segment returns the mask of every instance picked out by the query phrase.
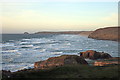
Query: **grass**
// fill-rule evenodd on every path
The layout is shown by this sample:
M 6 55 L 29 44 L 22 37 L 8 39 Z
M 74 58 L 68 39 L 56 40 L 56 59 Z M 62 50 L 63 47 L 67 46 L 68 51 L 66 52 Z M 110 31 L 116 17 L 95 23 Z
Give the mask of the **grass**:
M 72 65 L 74 66 L 66 65 L 68 66 L 63 66 L 49 69 L 47 70 L 43 70 L 33 69 L 25 70 L 13 73 L 12 77 L 15 78 L 118 78 L 119 75 L 118 74 L 119 70 L 118 72 L 118 66 L 101 67 L 88 66 L 84 65 Z

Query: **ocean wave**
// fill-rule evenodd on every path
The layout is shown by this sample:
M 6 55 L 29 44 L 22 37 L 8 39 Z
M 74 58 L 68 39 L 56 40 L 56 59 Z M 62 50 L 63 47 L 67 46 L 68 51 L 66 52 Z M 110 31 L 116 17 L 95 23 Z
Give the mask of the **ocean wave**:
M 14 42 L 14 40 L 10 40 L 7 42 Z
M 23 45 L 30 45 L 32 43 L 28 42 L 21 42 L 18 44 Z
M 16 54 L 21 55 L 23 53 L 17 52 L 16 53 Z
M 5 47 L 10 46 L 14 46 L 14 43 L 2 43 L 2 45 L 0 46 Z
M 33 46 L 33 49 L 41 49 L 41 47 L 39 46 Z
M 39 52 L 45 52 L 46 50 L 47 49 L 43 49 L 39 50 Z
M 17 68 L 19 69 L 11 72 L 15 72 L 19 70 L 28 69 L 34 68 L 34 64 L 28 64 L 30 65 L 26 65 L 23 67 Z
M 64 52 L 52 52 L 51 54 L 55 55 L 59 55 L 63 53 Z
M 32 48 L 34 46 L 32 45 L 23 45 L 18 47 L 22 48 Z
M 32 39 L 30 39 L 22 39 L 22 41 L 28 41 Z
M 13 61 L 13 58 L 7 57 L 2 57 L 5 58 L 1 61 L 5 62 L 5 64 L 9 63 Z
M 3 54 L 5 52 L 12 52 L 10 53 L 14 52 L 17 52 L 19 50 L 9 50 L 3 51 L 2 49 Z

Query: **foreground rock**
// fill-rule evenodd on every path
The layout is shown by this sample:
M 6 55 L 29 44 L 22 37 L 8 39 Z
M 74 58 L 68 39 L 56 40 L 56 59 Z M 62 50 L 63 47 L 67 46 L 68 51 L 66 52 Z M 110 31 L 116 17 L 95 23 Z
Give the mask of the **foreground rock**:
M 103 40 L 107 40 L 120 41 L 120 37 L 117 36 L 120 36 L 120 34 L 118 32 L 120 29 L 120 27 L 108 27 L 106 28 L 101 28 L 96 30 L 89 35 L 88 38 L 98 39 Z
M 13 74 L 9 71 L 1 70 L 3 71 L 0 71 L 1 74 L 2 72 L 2 78 L 6 77 L 7 78 L 8 78 Z
M 81 57 L 91 59 L 95 60 L 93 59 L 104 59 L 111 58 L 111 55 L 107 54 L 109 53 L 98 52 L 91 50 L 87 50 L 89 51 L 81 52 L 79 53 Z
M 120 65 L 120 57 L 113 57 L 115 58 L 111 58 L 102 60 L 95 61 L 94 66 L 103 66 L 116 65 Z
M 41 69 L 46 69 L 54 67 L 66 65 L 70 65 L 83 64 L 88 64 L 82 57 L 75 55 L 61 55 L 63 56 L 56 57 L 52 57 L 44 61 L 35 62 L 34 67 L 34 68 Z

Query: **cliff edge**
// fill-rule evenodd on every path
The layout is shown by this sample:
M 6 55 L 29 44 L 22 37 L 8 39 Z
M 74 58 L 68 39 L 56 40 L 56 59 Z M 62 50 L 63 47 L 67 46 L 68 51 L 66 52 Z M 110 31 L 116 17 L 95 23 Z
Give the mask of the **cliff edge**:
M 94 31 L 87 37 L 90 38 L 102 40 L 109 40 L 116 41 L 120 41 L 120 36 L 119 38 L 120 34 L 119 33 L 120 27 L 108 27 L 104 28 L 101 28 Z

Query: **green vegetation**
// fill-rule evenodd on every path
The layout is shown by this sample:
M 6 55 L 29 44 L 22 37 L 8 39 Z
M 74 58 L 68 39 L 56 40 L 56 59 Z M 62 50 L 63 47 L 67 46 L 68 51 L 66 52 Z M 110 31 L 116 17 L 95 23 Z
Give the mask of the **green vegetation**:
M 101 67 L 88 66 L 84 65 L 75 65 L 71 66 L 67 65 L 69 66 L 64 66 L 53 68 L 46 70 L 30 69 L 19 71 L 14 73 L 13 72 L 11 77 L 16 78 L 118 78 L 118 71 L 119 73 L 118 68 L 118 66 Z

